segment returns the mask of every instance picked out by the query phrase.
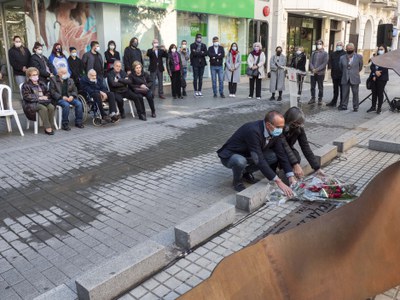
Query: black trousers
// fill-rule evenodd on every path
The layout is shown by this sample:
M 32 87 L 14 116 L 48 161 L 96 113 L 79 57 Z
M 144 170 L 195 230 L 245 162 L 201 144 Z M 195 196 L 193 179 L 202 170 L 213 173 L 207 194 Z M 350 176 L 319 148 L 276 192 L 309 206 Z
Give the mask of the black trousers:
M 175 71 L 170 73 L 172 73 L 171 79 L 171 83 L 172 95 L 174 97 L 181 97 L 181 71 Z
M 233 82 L 229 82 L 228 85 L 229 90 L 229 94 L 236 94 L 237 88 L 237 83 Z
M 144 114 L 145 112 L 143 97 L 140 95 L 135 93 L 131 90 L 127 90 L 126 92 L 120 93 L 115 92 L 115 97 L 121 114 L 125 113 L 124 112 L 124 103 L 123 98 L 126 98 L 130 100 L 128 101 L 133 101 L 135 105 L 137 112 L 138 115 Z
M 315 89 L 317 83 L 318 85 L 318 99 L 322 99 L 323 97 L 323 81 L 325 76 L 323 75 L 319 75 L 313 74 L 315 75 L 309 77 L 311 77 L 311 98 L 315 98 Z
M 377 101 L 378 99 L 378 105 L 377 109 L 380 110 L 382 106 L 384 98 L 384 91 L 387 81 L 377 80 L 373 83 L 372 88 L 372 106 L 370 107 L 376 108 Z
M 151 90 L 150 88 L 145 96 L 147 100 L 150 107 L 152 113 L 155 113 L 154 98 L 154 96 Z
M 110 113 L 114 112 L 115 113 L 117 112 L 115 96 L 113 92 L 105 92 L 107 95 L 107 100 L 109 104 L 109 111 Z M 103 108 L 102 102 L 103 102 L 100 95 L 100 92 L 92 95 L 92 97 L 96 103 L 99 109 L 100 113 L 102 117 L 106 116 L 106 114 Z
M 336 104 L 339 96 L 340 94 L 340 103 L 342 100 L 342 95 L 341 82 L 341 78 L 337 79 L 332 79 L 333 85 L 333 97 L 332 102 Z
M 256 97 L 261 97 L 261 82 L 262 80 L 254 76 L 249 79 L 250 90 L 249 95 L 251 97 L 253 97 L 254 91 L 254 82 L 256 86 Z
M 201 91 L 202 89 L 202 84 L 204 71 L 205 67 L 203 66 L 194 66 L 192 67 L 193 71 L 193 81 L 194 91 Z

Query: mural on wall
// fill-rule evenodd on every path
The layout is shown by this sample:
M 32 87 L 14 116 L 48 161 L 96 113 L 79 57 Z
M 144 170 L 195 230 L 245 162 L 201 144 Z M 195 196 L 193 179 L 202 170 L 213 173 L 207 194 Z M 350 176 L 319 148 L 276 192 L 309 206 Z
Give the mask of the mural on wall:
M 96 23 L 94 15 L 94 4 L 84 3 L 75 1 L 55 0 L 39 0 L 38 5 L 40 30 L 41 38 L 40 42 L 44 45 L 43 48 L 45 55 L 50 55 L 54 43 L 61 43 L 65 54 L 69 52 L 69 47 L 75 47 L 78 51 L 79 56 L 82 56 L 86 51 L 90 49 L 89 45 L 92 40 L 97 40 Z M 31 50 L 36 40 L 32 4 L 32 0 L 25 0 L 25 8 L 26 14 L 25 19 L 27 34 L 27 45 Z

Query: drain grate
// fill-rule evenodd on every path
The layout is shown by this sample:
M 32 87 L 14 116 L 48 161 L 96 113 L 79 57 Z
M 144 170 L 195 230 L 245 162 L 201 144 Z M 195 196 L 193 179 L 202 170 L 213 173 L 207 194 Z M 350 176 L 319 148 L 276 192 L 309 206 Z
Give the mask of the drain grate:
M 283 218 L 272 226 L 266 231 L 255 239 L 252 244 L 257 242 L 262 239 L 271 234 L 276 234 L 284 232 L 290 229 L 315 219 L 323 215 L 336 209 L 338 205 L 334 203 L 308 202 L 302 202 L 302 205 Z

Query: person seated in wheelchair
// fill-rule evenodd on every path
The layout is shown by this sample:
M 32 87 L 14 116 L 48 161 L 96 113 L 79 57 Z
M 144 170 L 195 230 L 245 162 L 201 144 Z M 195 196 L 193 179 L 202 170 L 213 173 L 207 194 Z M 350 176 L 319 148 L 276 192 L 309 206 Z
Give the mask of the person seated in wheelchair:
M 75 107 L 75 126 L 79 128 L 84 128 L 84 125 L 82 124 L 83 114 L 83 109 L 81 101 L 78 100 L 78 92 L 74 82 L 72 78 L 70 78 L 67 68 L 62 67 L 57 70 L 57 76 L 52 77 L 50 80 L 50 92 L 53 99 L 56 104 L 62 107 L 62 129 L 68 131 L 72 129 L 69 126 L 69 114 L 71 105 Z
M 82 77 L 80 83 L 81 81 L 81 86 L 83 91 L 87 93 L 93 99 L 97 105 L 101 115 L 102 119 L 106 122 L 116 122 L 120 119 L 120 115 L 117 112 L 115 97 L 114 93 L 107 90 L 103 82 L 103 78 L 98 78 L 95 70 L 91 68 L 88 72 L 87 76 Z M 108 101 L 109 105 L 109 115 L 107 115 L 103 107 L 103 101 Z
M 109 87 L 112 92 L 114 92 L 115 98 L 120 112 L 121 118 L 125 118 L 124 103 L 123 97 L 133 101 L 134 101 L 138 116 L 140 120 L 146 120 L 144 104 L 142 95 L 136 93 L 130 89 L 128 85 L 130 82 L 128 76 L 124 70 L 122 70 L 122 65 L 121 61 L 117 60 L 114 63 L 113 68 L 108 73 L 107 78 Z
M 55 108 L 51 100 L 51 96 L 48 89 L 46 84 L 39 80 L 39 71 L 36 67 L 31 67 L 26 70 L 26 82 L 22 86 L 23 103 L 22 104 L 23 110 L 27 118 L 32 121 L 36 121 L 36 113 L 37 111 L 43 123 L 45 129 L 45 133 L 49 135 L 54 135 L 53 127 L 54 123 L 54 112 Z

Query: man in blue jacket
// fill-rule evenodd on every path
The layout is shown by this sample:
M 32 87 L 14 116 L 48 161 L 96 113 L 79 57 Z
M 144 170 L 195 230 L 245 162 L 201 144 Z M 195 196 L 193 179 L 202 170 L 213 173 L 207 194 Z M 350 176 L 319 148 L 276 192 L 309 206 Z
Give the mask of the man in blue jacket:
M 121 116 L 117 112 L 115 97 L 114 93 L 107 90 L 103 82 L 103 78 L 98 78 L 95 70 L 91 68 L 88 72 L 87 76 L 82 77 L 81 81 L 81 86 L 84 91 L 88 93 L 89 96 L 93 98 L 97 105 L 100 111 L 102 118 L 105 122 L 115 122 L 119 120 Z M 102 105 L 103 101 L 108 101 L 109 105 L 109 111 L 110 113 L 108 117 Z
M 279 162 L 291 184 L 295 181 L 294 174 L 286 153 L 283 147 L 281 134 L 285 123 L 283 115 L 276 111 L 269 111 L 263 120 L 247 123 L 241 126 L 222 147 L 217 152 L 222 164 L 228 168 L 232 169 L 233 175 L 233 185 L 235 190 L 239 192 L 245 189 L 243 179 L 249 183 L 254 183 L 258 181 L 253 177 L 252 172 L 259 170 L 267 179 L 275 181 L 279 188 L 288 196 L 293 196 L 293 191 L 276 175 L 275 170 Z
M 223 62 L 225 55 L 224 49 L 219 43 L 219 38 L 215 36 L 213 39 L 213 45 L 208 48 L 208 55 L 210 59 L 210 65 L 212 80 L 212 85 L 214 97 L 215 99 L 217 96 L 217 76 L 219 83 L 219 93 L 221 98 L 225 98 L 223 90 L 224 89 L 223 84 L 223 78 L 224 74 L 223 67 Z

